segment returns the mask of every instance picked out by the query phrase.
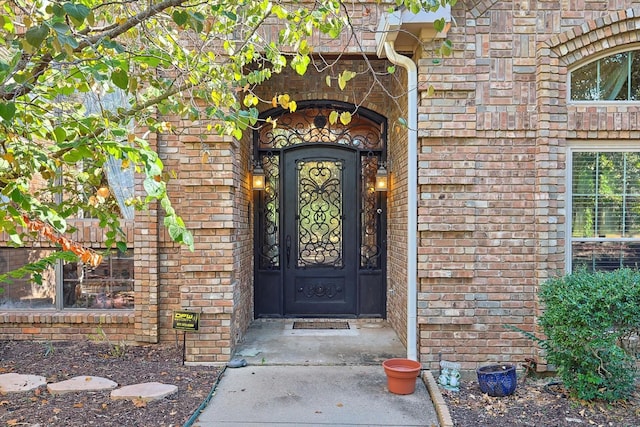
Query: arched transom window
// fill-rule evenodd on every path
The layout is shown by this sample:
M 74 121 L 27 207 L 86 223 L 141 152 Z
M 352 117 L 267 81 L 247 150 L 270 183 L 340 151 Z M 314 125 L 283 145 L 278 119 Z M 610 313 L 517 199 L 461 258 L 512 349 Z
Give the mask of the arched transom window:
M 640 101 L 640 50 L 630 50 L 623 52 L 619 52 L 593 61 L 574 70 L 570 74 L 570 100 L 575 101 Z

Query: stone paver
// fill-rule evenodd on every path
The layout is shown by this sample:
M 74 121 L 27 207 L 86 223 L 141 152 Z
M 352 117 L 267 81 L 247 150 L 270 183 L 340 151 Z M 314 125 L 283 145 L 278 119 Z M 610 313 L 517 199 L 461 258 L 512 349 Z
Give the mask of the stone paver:
M 111 399 L 116 400 L 121 399 L 151 401 L 161 399 L 174 393 L 178 390 L 177 386 L 155 382 L 136 384 L 122 387 L 111 392 Z
M 37 388 L 46 384 L 46 378 L 42 376 L 13 373 L 0 374 L 0 392 L 7 393 L 24 392 L 36 389 Z
M 47 389 L 52 394 L 62 394 L 71 392 L 90 391 L 113 390 L 119 385 L 115 382 L 102 377 L 90 376 L 78 376 L 67 380 L 55 383 L 48 384 Z
M 106 390 L 111 390 L 111 399 L 116 400 L 120 399 L 150 401 L 159 400 L 176 392 L 179 388 L 174 385 L 155 382 L 142 383 L 130 385 L 117 389 L 118 385 L 116 382 L 105 378 L 93 376 L 78 376 L 64 381 L 48 384 L 45 377 L 41 376 L 12 373 L 0 374 L 0 393 L 10 393 L 27 392 L 46 385 L 49 392 L 54 395 L 72 392 L 88 392 Z

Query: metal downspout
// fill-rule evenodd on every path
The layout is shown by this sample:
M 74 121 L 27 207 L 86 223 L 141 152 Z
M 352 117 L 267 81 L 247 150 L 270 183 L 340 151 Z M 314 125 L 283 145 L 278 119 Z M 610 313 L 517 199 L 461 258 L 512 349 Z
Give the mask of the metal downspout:
M 407 179 L 407 208 L 408 212 L 407 225 L 407 276 L 408 280 L 407 289 L 407 359 L 418 360 L 417 349 L 417 191 L 418 187 L 417 178 L 417 95 L 417 66 L 412 59 L 395 51 L 394 43 L 386 41 L 384 45 L 386 55 L 393 64 L 401 66 L 407 70 L 408 77 L 407 88 L 408 92 L 407 113 L 408 134 Z

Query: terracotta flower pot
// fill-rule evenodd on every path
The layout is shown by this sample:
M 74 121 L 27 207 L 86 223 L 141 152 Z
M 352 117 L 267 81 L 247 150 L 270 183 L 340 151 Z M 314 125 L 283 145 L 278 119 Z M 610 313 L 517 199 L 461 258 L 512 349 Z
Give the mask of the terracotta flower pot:
M 482 392 L 494 397 L 501 397 L 513 394 L 515 391 L 517 384 L 517 380 L 516 369 L 514 365 L 504 364 L 497 364 L 495 365 L 489 365 L 477 369 L 477 375 L 480 388 Z
M 384 360 L 383 365 L 387 378 L 387 384 L 389 392 L 402 395 L 411 394 L 415 391 L 416 379 L 421 369 L 421 364 L 414 360 L 399 358 Z

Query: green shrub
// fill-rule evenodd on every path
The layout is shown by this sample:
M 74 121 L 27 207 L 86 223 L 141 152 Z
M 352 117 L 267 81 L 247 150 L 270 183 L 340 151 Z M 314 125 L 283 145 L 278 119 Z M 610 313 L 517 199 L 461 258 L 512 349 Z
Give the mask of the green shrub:
M 636 376 L 636 356 L 625 350 L 624 342 L 636 335 L 640 329 L 640 273 L 636 270 L 622 269 L 617 271 L 591 273 L 581 271 L 543 283 L 540 290 L 540 298 L 544 305 L 544 311 L 538 322 L 547 338 L 543 344 L 548 362 L 556 366 L 558 374 L 566 386 L 575 397 L 586 400 L 599 399 L 614 401 L 629 398 L 633 390 Z

